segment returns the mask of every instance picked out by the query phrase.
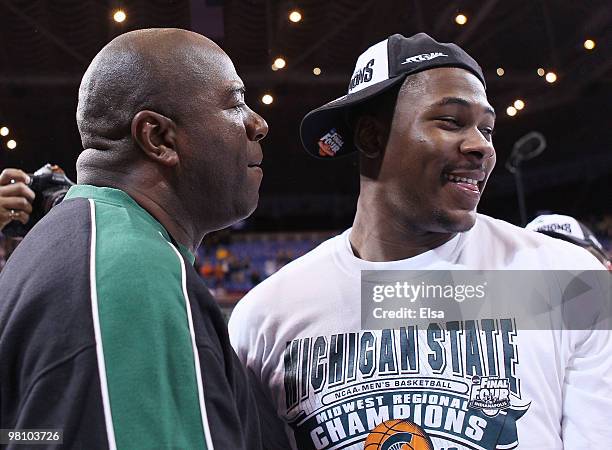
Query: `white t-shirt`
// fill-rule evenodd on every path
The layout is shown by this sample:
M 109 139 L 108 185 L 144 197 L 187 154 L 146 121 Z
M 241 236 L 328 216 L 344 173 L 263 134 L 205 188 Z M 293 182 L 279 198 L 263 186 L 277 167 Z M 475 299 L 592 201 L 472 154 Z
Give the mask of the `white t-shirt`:
M 517 330 L 514 320 L 484 321 L 464 321 L 458 330 L 447 329 L 444 323 L 417 330 L 412 327 L 372 331 L 360 329 L 360 270 L 476 269 L 561 270 L 603 269 L 600 263 L 588 252 L 576 246 L 480 214 L 474 227 L 439 247 L 406 260 L 386 262 L 367 262 L 354 256 L 349 241 L 350 230 L 327 241 L 260 284 L 239 302 L 229 322 L 230 339 L 241 360 L 248 368 L 259 397 L 264 439 L 266 449 L 363 449 L 364 441 L 374 426 L 391 419 L 408 419 L 423 428 L 437 449 L 542 449 L 607 448 L 612 442 L 612 340 L 610 331 Z M 479 410 L 469 402 L 475 384 L 488 388 L 492 399 L 505 388 L 509 395 L 498 409 Z

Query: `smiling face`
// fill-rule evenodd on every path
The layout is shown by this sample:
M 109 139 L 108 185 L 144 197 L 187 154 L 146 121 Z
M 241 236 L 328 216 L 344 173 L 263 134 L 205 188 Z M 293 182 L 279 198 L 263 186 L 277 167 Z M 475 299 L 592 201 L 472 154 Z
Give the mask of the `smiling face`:
M 457 68 L 436 68 L 419 74 L 417 83 L 407 82 L 399 92 L 387 143 L 377 179 L 382 204 L 386 205 L 394 216 L 411 228 L 418 232 L 450 233 L 466 231 L 475 224 L 477 205 L 496 160 L 492 140 L 495 117 L 481 82 L 470 72 Z
M 183 187 L 184 197 L 188 199 L 192 213 L 200 223 L 205 222 L 207 229 L 220 229 L 250 215 L 256 208 L 259 196 L 258 192 L 263 174 L 260 166 L 263 156 L 259 141 L 267 135 L 268 127 L 264 119 L 249 108 L 244 102 L 244 86 L 228 56 L 220 50 L 202 56 L 201 67 L 215 68 L 206 72 L 196 71 L 192 81 L 181 87 L 185 101 L 181 115 L 177 121 L 177 142 L 180 155 L 180 182 Z

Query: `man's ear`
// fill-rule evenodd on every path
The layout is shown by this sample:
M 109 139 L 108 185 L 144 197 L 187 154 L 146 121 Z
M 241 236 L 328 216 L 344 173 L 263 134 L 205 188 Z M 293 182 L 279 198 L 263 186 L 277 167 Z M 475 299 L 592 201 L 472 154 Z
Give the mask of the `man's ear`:
M 131 135 L 134 140 L 147 157 L 157 162 L 169 167 L 175 166 L 180 161 L 176 149 L 176 125 L 172 120 L 158 113 L 147 110 L 143 110 L 138 112 L 134 117 L 131 124 Z
M 354 130 L 354 143 L 356 147 L 366 158 L 373 159 L 378 158 L 384 151 L 388 137 L 388 131 L 386 126 L 376 117 L 369 115 L 362 115 L 356 122 Z

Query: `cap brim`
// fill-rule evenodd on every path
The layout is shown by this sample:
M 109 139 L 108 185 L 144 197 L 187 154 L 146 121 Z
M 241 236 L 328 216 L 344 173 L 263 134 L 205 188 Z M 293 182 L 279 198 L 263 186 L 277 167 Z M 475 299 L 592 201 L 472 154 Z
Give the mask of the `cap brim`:
M 346 113 L 347 109 L 372 98 L 404 80 L 405 76 L 403 75 L 383 81 L 354 93 L 336 99 L 308 113 L 303 119 L 300 126 L 300 136 L 302 144 L 308 153 L 315 157 L 322 159 L 336 158 L 353 153 L 356 149 L 353 140 L 353 132 L 346 120 Z M 343 142 L 341 146 L 333 155 L 328 153 L 320 153 L 319 141 L 327 134 L 333 129 Z

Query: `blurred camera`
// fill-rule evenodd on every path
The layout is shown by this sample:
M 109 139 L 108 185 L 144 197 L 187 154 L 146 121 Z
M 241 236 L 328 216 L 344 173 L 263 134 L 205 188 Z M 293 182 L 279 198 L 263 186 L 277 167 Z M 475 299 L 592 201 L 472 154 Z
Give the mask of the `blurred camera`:
M 10 222 L 2 231 L 5 236 L 12 237 L 24 237 L 34 225 L 53 207 L 62 201 L 71 186 L 75 184 L 66 176 L 64 171 L 57 165 L 46 164 L 31 175 L 30 173 L 30 182 L 28 185 L 34 192 L 36 196 L 32 206 L 32 212 L 29 220 L 25 225 L 17 221 Z

